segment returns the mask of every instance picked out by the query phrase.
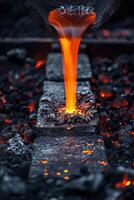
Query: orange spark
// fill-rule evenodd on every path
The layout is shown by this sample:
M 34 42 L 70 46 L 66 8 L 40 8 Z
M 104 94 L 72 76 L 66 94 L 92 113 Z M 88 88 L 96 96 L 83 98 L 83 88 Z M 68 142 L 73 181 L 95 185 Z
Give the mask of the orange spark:
M 69 176 L 65 176 L 64 179 L 65 180 L 67 181 L 71 179 L 70 178 Z
M 63 68 L 64 76 L 65 93 L 66 101 L 66 112 L 68 113 L 72 113 L 76 112 L 77 108 L 76 105 L 76 101 L 77 81 L 77 70 L 78 52 L 81 40 L 83 35 L 89 26 L 96 20 L 96 16 L 95 12 L 88 13 L 82 14 L 75 13 L 75 14 L 66 13 L 62 11 L 58 10 L 52 10 L 54 11 L 50 11 L 48 18 L 49 22 L 56 30 L 58 34 L 59 40 L 61 46 L 63 57 L 64 70 Z
M 49 163 L 48 162 L 48 160 L 39 160 L 39 163 L 44 165 L 45 164 Z
M 61 173 L 59 172 L 56 173 L 57 176 L 61 176 Z
M 45 169 L 44 172 L 44 176 L 49 176 L 49 173 L 47 169 Z
M 101 90 L 100 92 L 100 96 L 103 98 L 109 98 L 113 96 L 113 93 L 111 91 L 107 91 Z
M 84 111 L 80 108 L 76 108 L 78 109 L 72 113 L 69 113 L 73 115 L 71 116 L 75 115 L 85 116 L 83 115 L 85 115 Z M 65 107 L 61 107 L 59 110 L 60 115 L 61 114 L 65 114 L 66 112 L 66 108 Z M 70 129 L 70 127 L 67 127 L 67 129 Z M 85 106 L 83 107 L 86 107 L 86 103 Z
M 94 153 L 94 151 L 89 149 L 85 149 L 87 150 L 83 150 L 82 153 L 86 155 L 90 155 Z
M 37 61 L 37 62 L 35 66 L 36 69 L 40 69 L 45 63 L 45 60 L 41 60 Z
M 28 108 L 29 112 L 33 112 L 35 109 L 35 102 L 32 102 L 28 104 Z
M 130 186 L 134 183 L 130 180 L 129 180 L 127 175 L 125 175 L 122 181 L 117 183 L 116 186 L 117 189 L 122 189 Z
M 44 172 L 44 175 L 47 176 L 50 174 L 48 172 Z
M 99 161 L 99 164 L 103 166 L 107 166 L 108 164 L 108 162 L 104 161 Z

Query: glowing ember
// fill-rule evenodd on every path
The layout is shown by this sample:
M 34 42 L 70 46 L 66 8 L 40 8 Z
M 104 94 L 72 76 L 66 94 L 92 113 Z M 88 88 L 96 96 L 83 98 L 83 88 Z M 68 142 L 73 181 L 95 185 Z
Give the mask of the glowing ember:
M 37 62 L 35 66 L 36 69 L 40 69 L 45 63 L 45 60 L 41 60 L 37 61 Z
M 82 98 L 84 99 L 83 101 L 85 100 L 86 101 L 88 100 L 90 102 L 80 102 L 79 104 L 80 98 L 78 94 L 77 99 L 78 97 L 77 110 L 75 112 L 71 113 L 67 113 L 66 110 L 65 106 L 64 105 L 60 105 L 60 106 L 56 111 L 56 116 L 59 123 L 61 121 L 63 124 L 64 122 L 69 123 L 69 126 L 65 127 L 69 130 L 72 123 L 72 127 L 75 120 L 78 123 L 86 123 L 92 120 L 90 119 L 94 117 L 92 116 L 95 116 L 95 112 L 93 103 L 94 101 L 94 96 L 90 94 L 88 95 L 90 96 L 86 95 L 90 98 Z
M 77 80 L 77 68 L 78 52 L 80 44 L 82 37 L 86 30 L 96 19 L 96 15 L 93 11 L 87 12 L 79 12 L 77 9 L 77 12 L 68 12 L 69 10 L 68 8 L 66 13 L 63 9 L 58 9 L 50 12 L 48 18 L 49 22 L 56 30 L 57 31 L 62 50 L 64 67 L 64 81 L 65 85 L 66 103 L 66 112 L 68 113 L 72 113 L 76 112 L 77 108 L 76 104 L 76 100 Z
M 59 172 L 56 173 L 57 176 L 61 176 L 61 173 Z
M 45 169 L 44 172 L 44 176 L 49 176 L 49 173 L 47 169 Z
M 46 160 L 41 160 L 39 161 L 41 165 L 42 163 L 43 165 L 48 163 L 48 161 Z
M 28 104 L 28 108 L 29 112 L 33 112 L 35 109 L 35 102 L 32 102 Z
M 13 121 L 9 119 L 5 119 L 4 122 L 6 124 L 11 124 L 12 122 Z
M 134 136 L 134 130 L 129 133 L 129 134 L 133 136 Z
M 127 175 L 126 175 L 121 182 L 117 183 L 116 186 L 117 189 L 121 189 L 131 186 L 133 184 L 132 180 L 129 180 Z
M 103 166 L 107 166 L 108 164 L 108 162 L 104 161 L 99 161 L 99 164 Z
M 107 91 L 101 90 L 100 92 L 100 96 L 103 98 L 109 98 L 113 96 L 113 93 L 111 91 Z
M 89 149 L 85 149 L 87 150 L 83 150 L 82 153 L 86 155 L 90 155 L 94 153 L 94 151 Z
M 48 172 L 44 172 L 44 175 L 47 176 L 50 174 Z
M 70 177 L 69 176 L 65 176 L 64 179 L 66 181 L 70 180 Z
M 75 115 L 85 116 L 83 115 L 85 115 L 84 111 L 79 108 L 77 108 L 77 110 L 72 113 L 69 114 L 73 116 Z M 66 109 L 67 108 L 63 107 L 59 109 L 59 113 L 61 114 L 65 114 L 66 113 Z

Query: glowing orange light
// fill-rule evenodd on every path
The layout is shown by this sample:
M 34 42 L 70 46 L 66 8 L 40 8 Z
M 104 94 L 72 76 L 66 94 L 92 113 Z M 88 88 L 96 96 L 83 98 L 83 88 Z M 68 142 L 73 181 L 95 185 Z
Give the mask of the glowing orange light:
M 69 176 L 65 176 L 64 179 L 65 180 L 67 181 L 71 179 L 70 178 Z
M 76 100 L 77 80 L 77 68 L 78 52 L 81 40 L 84 33 L 89 26 L 96 20 L 96 16 L 95 12 L 92 12 L 88 14 L 87 13 L 83 14 L 73 14 L 65 13 L 62 11 L 56 10 L 52 10 L 54 11 L 50 11 L 48 18 L 49 22 L 56 30 L 58 34 L 59 40 L 62 50 L 63 57 L 64 71 L 63 69 L 64 75 L 65 92 L 66 100 L 66 112 L 69 113 L 73 113 L 77 110 L 76 105 Z
M 126 187 L 128 187 L 134 183 L 130 180 L 129 180 L 127 175 L 126 175 L 121 182 L 117 183 L 116 186 L 117 189 L 121 189 L 122 187 L 122 189 Z
M 44 175 L 47 176 L 50 174 L 48 172 L 44 172 Z
M 57 176 L 61 176 L 61 173 L 59 172 L 56 173 Z
M 103 98 L 109 98 L 113 96 L 113 93 L 111 91 L 107 91 L 101 90 L 100 92 L 100 96 Z
M 134 136 L 134 131 L 131 131 L 129 134 L 133 136 Z
M 35 102 L 32 102 L 28 104 L 28 108 L 29 112 L 33 112 L 35 109 Z
M 11 124 L 12 122 L 13 121 L 9 119 L 5 119 L 4 122 L 6 124 Z
M 39 160 L 40 164 L 47 164 L 49 162 L 46 160 L 40 160 L 40 162 Z
M 82 153 L 86 155 L 90 155 L 94 153 L 94 151 L 89 149 L 85 149 L 87 150 L 83 150 Z
M 99 161 L 99 164 L 105 166 L 109 165 L 108 164 L 108 162 L 104 161 Z
M 65 128 L 68 130 L 70 130 L 72 128 L 68 126 L 68 127 Z
M 78 108 L 77 109 L 77 110 L 72 113 L 69 113 L 73 115 L 71 116 L 75 115 L 79 115 L 84 116 L 85 114 L 85 113 L 82 109 Z M 59 109 L 59 113 L 63 114 L 66 113 L 66 108 L 63 107 Z M 66 127 L 67 129 L 71 129 L 71 127 Z M 83 107 L 86 107 L 86 103 L 85 106 Z
M 35 64 L 36 69 L 40 69 L 45 63 L 45 60 L 41 60 L 37 61 L 36 66 Z
M 44 171 L 44 176 L 48 176 L 49 174 L 48 170 L 46 168 Z

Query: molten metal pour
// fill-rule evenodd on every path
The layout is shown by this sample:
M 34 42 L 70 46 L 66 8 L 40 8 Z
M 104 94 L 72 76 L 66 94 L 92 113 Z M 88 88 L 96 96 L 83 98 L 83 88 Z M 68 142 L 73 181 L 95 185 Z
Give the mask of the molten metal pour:
M 87 29 L 91 24 L 95 22 L 96 18 L 96 14 L 92 11 L 88 12 L 83 12 L 79 11 L 75 12 L 67 12 L 60 10 L 54 10 L 49 13 L 49 22 L 56 30 L 58 34 L 59 40 L 62 49 L 64 68 L 63 70 L 64 74 L 65 93 L 66 99 L 66 113 L 75 113 L 77 112 L 76 101 L 77 79 L 77 70 L 78 52 L 81 40 L 83 36 L 83 35 Z
M 24 0 L 26 6 L 30 14 L 31 15 L 36 18 L 37 21 L 46 29 L 46 28 L 50 29 L 51 24 L 57 31 L 63 54 L 64 72 L 65 91 L 66 97 L 66 113 L 72 113 L 77 112 L 76 104 L 77 72 L 77 65 L 78 51 L 81 40 L 85 31 L 90 27 L 90 29 L 95 30 L 100 27 L 103 23 L 107 21 L 112 14 L 118 9 L 121 0 L 93 0 L 95 1 L 85 0 L 81 1 L 81 0 L 39 0 L 41 1 L 33 0 Z

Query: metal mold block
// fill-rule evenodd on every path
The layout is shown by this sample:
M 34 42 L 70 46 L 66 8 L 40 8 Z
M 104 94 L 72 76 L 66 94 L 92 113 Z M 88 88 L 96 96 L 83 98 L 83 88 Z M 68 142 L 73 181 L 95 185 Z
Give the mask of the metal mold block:
M 55 81 L 63 81 L 63 74 L 62 70 L 63 70 L 62 58 L 62 54 L 60 53 L 50 53 L 52 54 L 48 54 L 47 60 L 46 73 L 46 77 L 45 75 L 46 80 Z M 85 54 L 79 54 L 78 63 L 78 81 L 85 80 L 90 80 L 88 79 L 92 77 L 92 74 L 90 62 L 88 56 Z
M 101 136 L 96 136 L 88 137 L 90 136 L 82 134 L 76 135 L 65 135 L 67 134 L 56 136 L 53 134 L 49 136 L 43 137 L 36 139 L 35 143 L 34 144 L 34 152 L 32 158 L 32 163 L 29 176 L 34 177 L 39 175 L 52 176 L 61 176 L 59 177 L 69 176 L 73 174 L 79 174 L 81 167 L 87 167 L 89 171 L 95 172 L 103 170 L 108 168 L 107 158 L 103 139 Z
M 44 94 L 41 96 L 39 106 L 37 117 L 37 127 L 44 128 L 58 128 L 62 127 L 64 128 L 73 127 L 92 126 L 97 126 L 98 122 L 98 116 L 97 111 L 94 105 L 95 101 L 94 96 L 90 89 L 90 84 L 87 82 L 78 82 L 77 95 L 78 106 L 81 105 L 84 107 L 84 103 L 86 102 L 86 105 L 84 109 L 86 108 L 86 112 L 87 111 L 85 116 L 70 116 L 72 115 L 66 116 L 65 114 L 65 117 L 59 113 L 60 106 L 65 105 L 64 87 L 63 83 L 59 82 L 55 82 L 45 81 L 44 84 Z

